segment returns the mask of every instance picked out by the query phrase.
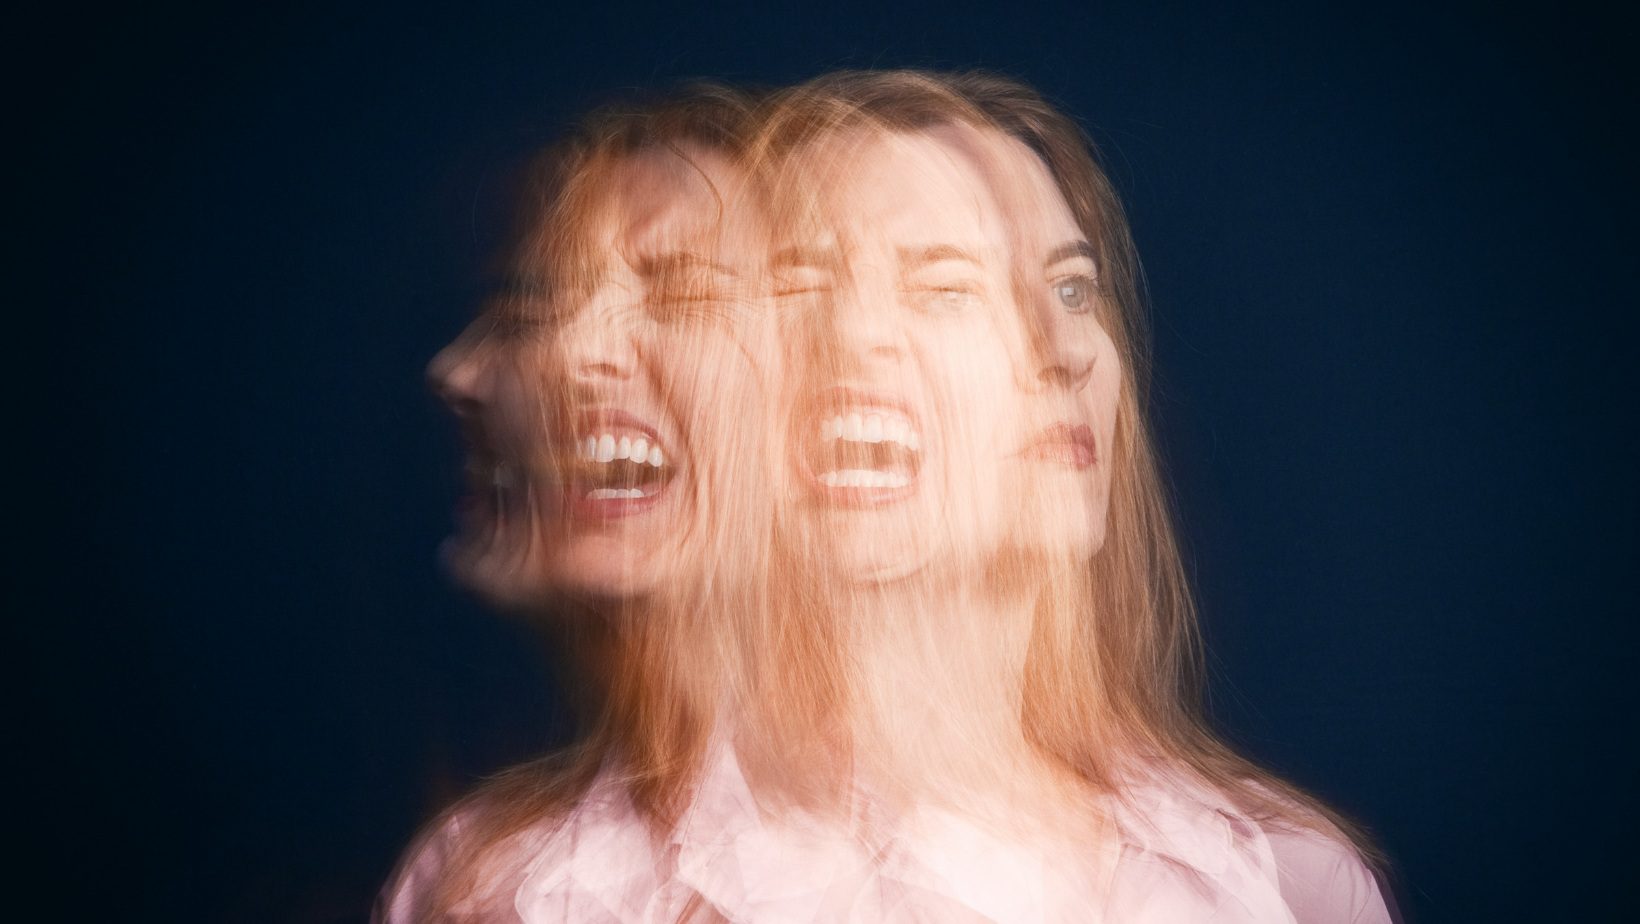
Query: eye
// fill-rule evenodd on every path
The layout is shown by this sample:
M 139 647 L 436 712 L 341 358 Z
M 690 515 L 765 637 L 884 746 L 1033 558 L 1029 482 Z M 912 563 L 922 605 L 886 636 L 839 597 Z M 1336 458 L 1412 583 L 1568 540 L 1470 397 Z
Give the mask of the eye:
M 553 319 L 551 301 L 543 295 L 530 297 L 520 295 L 497 300 L 489 306 L 484 315 L 488 322 L 488 334 L 505 340 L 522 340 L 538 335 Z
M 1069 313 L 1078 314 L 1086 313 L 1092 309 L 1097 289 L 1097 282 L 1089 275 L 1075 275 L 1056 280 L 1053 284 L 1053 294 L 1059 305 Z
M 773 296 L 778 299 L 800 296 L 817 296 L 830 289 L 832 284 L 831 274 L 819 268 L 804 266 L 793 266 L 775 271 L 774 277 Z
M 734 321 L 745 313 L 747 306 L 743 300 L 731 297 L 724 293 L 695 291 L 691 292 L 661 292 L 651 293 L 644 306 L 651 320 L 663 324 L 698 322 L 717 323 Z
M 939 315 L 954 315 L 966 313 L 978 307 L 983 299 L 982 289 L 977 283 L 958 282 L 913 288 L 907 293 L 912 306 L 922 312 Z

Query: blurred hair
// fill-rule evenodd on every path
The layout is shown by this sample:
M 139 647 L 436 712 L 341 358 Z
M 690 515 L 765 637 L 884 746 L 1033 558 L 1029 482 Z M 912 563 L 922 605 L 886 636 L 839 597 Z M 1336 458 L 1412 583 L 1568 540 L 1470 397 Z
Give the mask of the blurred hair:
M 1237 754 L 1212 729 L 1203 710 L 1204 663 L 1195 607 L 1181 556 L 1167 486 L 1146 420 L 1147 340 L 1143 277 L 1122 205 L 1091 141 L 1074 122 L 1021 83 L 985 73 L 837 72 L 758 100 L 722 86 L 700 85 L 651 105 L 601 110 L 542 158 L 534 172 L 512 265 L 528 285 L 545 286 L 550 303 L 577 289 L 574 267 L 593 263 L 582 225 L 606 195 L 612 168 L 641 153 L 668 149 L 687 161 L 701 150 L 723 155 L 753 175 L 782 218 L 795 220 L 807 195 L 790 170 L 791 153 L 850 132 L 912 134 L 958 125 L 1015 138 L 1040 158 L 1097 254 L 1100 319 L 1122 363 L 1108 518 L 1102 548 L 1087 561 L 1001 549 L 981 579 L 1035 601 L 1019 721 L 1032 747 L 1097 792 L 1121 797 L 1128 780 L 1156 769 L 1179 770 L 1216 789 L 1257 819 L 1347 837 L 1368 859 L 1377 857 L 1361 830 L 1275 775 Z M 847 691 L 863 681 L 846 647 L 852 590 L 815 580 L 799 549 L 780 548 L 782 508 L 769 496 L 710 484 L 697 489 L 713 525 L 694 548 L 696 570 L 657 595 L 602 603 L 597 614 L 565 628 L 584 675 L 595 688 L 583 740 L 571 750 L 505 771 L 445 813 L 428 831 L 459 829 L 460 839 L 441 875 L 434 908 L 483 907 L 528 831 L 564 816 L 600 772 L 617 772 L 640 812 L 662 831 L 676 822 L 727 703 L 761 766 L 792 770 L 771 775 L 773 797 L 806 801 L 838 794 L 846 784 L 848 741 L 839 724 Z M 524 298 L 505 311 L 529 311 Z
M 1042 161 L 1096 253 L 1099 281 L 1098 317 L 1119 352 L 1122 367 L 1108 519 L 1102 548 L 1089 561 L 1054 561 L 1052 556 L 1022 556 L 993 563 L 992 579 L 1038 594 L 1021 717 L 1026 737 L 1035 747 L 1101 791 L 1121 796 L 1124 781 L 1162 767 L 1183 771 L 1216 789 L 1256 818 L 1346 838 L 1369 860 L 1378 856 L 1362 830 L 1316 800 L 1235 752 L 1212 729 L 1203 709 L 1205 666 L 1195 606 L 1179 547 L 1168 489 L 1146 417 L 1148 370 L 1147 309 L 1143 276 L 1122 204 L 1090 138 L 1076 123 L 1022 83 L 988 73 L 943 74 L 904 70 L 833 72 L 773 97 L 764 107 L 751 160 L 774 172 L 773 185 L 804 197 L 783 168 L 790 152 L 843 133 L 919 134 L 947 125 L 999 132 L 1024 144 Z M 818 604 L 847 618 L 846 589 Z
M 617 771 L 640 811 L 662 828 L 672 823 L 705 751 L 718 708 L 736 682 L 736 623 L 722 614 L 767 612 L 769 608 L 745 597 L 756 585 L 727 577 L 729 562 L 754 571 L 767 545 L 748 524 L 766 521 L 769 501 L 754 490 L 759 478 L 752 472 L 732 484 L 694 484 L 697 523 L 683 544 L 693 563 L 658 593 L 628 598 L 559 601 L 561 611 L 543 615 L 545 627 L 562 643 L 584 699 L 583 734 L 571 749 L 503 771 L 428 824 L 400 871 L 401 878 L 424 851 L 435 848 L 445 855 L 432 890 L 431 916 L 436 919 L 484 911 L 508 876 L 521 871 L 514 850 L 543 824 L 551 824 L 580 798 L 599 771 Z M 523 182 L 514 247 L 503 257 L 513 290 L 490 306 L 491 336 L 553 338 L 583 294 L 600 282 L 590 275 L 603 258 L 586 231 L 611 194 L 613 173 L 626 161 L 654 152 L 668 152 L 697 170 L 700 156 L 720 156 L 738 165 L 753 100 L 748 94 L 719 85 L 700 82 L 653 101 L 606 107 L 586 117 L 574 132 L 539 156 Z M 567 401 L 565 377 L 537 369 L 544 426 L 554 404 Z M 695 434 L 704 445 L 723 446 L 735 433 Z M 727 395 L 722 401 L 757 401 L 760 397 Z M 711 477 L 697 467 L 695 478 Z

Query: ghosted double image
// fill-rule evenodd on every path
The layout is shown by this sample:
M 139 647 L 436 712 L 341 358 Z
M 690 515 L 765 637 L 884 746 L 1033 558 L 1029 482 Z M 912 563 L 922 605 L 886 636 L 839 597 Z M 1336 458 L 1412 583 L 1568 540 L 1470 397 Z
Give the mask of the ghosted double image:
M 659 102 L 596 113 L 538 162 L 502 289 L 429 371 L 468 439 L 470 487 L 442 556 L 454 577 L 497 607 L 554 625 L 580 669 L 583 729 L 576 747 L 507 772 L 432 820 L 382 894 L 380 920 L 621 921 L 1388 921 L 1367 845 L 1345 820 L 1223 745 L 1199 714 L 1196 621 L 1143 408 L 1143 313 L 1137 260 L 1119 200 L 1083 132 L 1026 86 L 982 74 L 843 72 L 759 95 L 717 86 L 695 87 Z

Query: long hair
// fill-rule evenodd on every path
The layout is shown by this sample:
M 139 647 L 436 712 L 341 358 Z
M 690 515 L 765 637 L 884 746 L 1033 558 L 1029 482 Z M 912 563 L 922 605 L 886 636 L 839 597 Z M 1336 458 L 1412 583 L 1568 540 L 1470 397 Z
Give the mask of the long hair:
M 1147 420 L 1148 327 L 1143 275 L 1121 201 L 1090 138 L 1075 122 L 1020 82 L 987 73 L 943 74 L 903 70 L 833 72 L 771 98 L 760 117 L 750 159 L 774 175 L 771 184 L 799 197 L 816 194 L 795 183 L 784 165 L 793 152 L 827 138 L 853 133 L 916 134 L 949 125 L 996 132 L 1021 143 L 1041 160 L 1096 254 L 1099 277 L 1097 316 L 1120 356 L 1121 367 L 1108 515 L 1102 547 L 1089 560 L 1066 562 L 1040 556 L 993 560 L 990 579 L 1035 594 L 1035 616 L 1025 668 L 1020 720 L 1025 738 L 1040 752 L 1099 791 L 1121 797 L 1127 781 L 1157 770 L 1180 772 L 1213 788 L 1257 819 L 1346 838 L 1370 861 L 1379 857 L 1361 828 L 1233 750 L 1213 729 L 1203 707 L 1205 668 L 1197 612 L 1178 542 L 1170 494 Z M 807 621 L 824 609 L 847 621 L 847 590 L 826 595 L 808 586 L 794 609 Z M 856 677 L 836 682 L 844 690 L 864 680 Z
M 591 259 L 580 231 L 621 161 L 650 150 L 712 150 L 738 163 L 772 199 L 777 221 L 802 213 L 790 198 L 816 195 L 793 181 L 790 155 L 815 142 L 856 131 L 912 134 L 957 125 L 1014 139 L 1039 157 L 1096 253 L 1100 282 L 1096 312 L 1122 360 L 1108 515 L 1101 548 L 1084 561 L 998 550 L 981 578 L 1031 600 L 1033 610 L 1018 721 L 1031 747 L 1098 793 L 1120 798 L 1134 774 L 1161 767 L 1208 785 L 1259 819 L 1346 837 L 1369 859 L 1377 856 L 1358 828 L 1226 745 L 1207 721 L 1202 704 L 1204 669 L 1197 614 L 1179 547 L 1167 486 L 1146 419 L 1147 341 L 1143 276 L 1119 198 L 1085 132 L 1021 83 L 990 75 L 893 71 L 833 73 L 758 101 L 721 87 L 698 88 L 657 105 L 600 112 L 541 159 L 514 263 L 555 292 L 575 289 L 574 267 Z M 850 743 L 839 721 L 850 691 L 868 680 L 847 648 L 851 595 L 814 579 L 808 549 L 782 547 L 784 508 L 768 493 L 725 482 L 695 489 L 713 524 L 692 545 L 692 565 L 658 595 L 602 603 L 565 628 L 577 665 L 592 687 L 584 736 L 568 751 L 506 771 L 448 810 L 428 831 L 455 833 L 431 903 L 439 918 L 501 900 L 541 829 L 564 817 L 600 773 L 613 774 L 656 831 L 676 824 L 713 736 L 728 723 L 764 769 L 758 797 L 809 803 L 846 792 Z M 722 432 L 717 452 L 749 449 Z M 751 485 L 774 478 L 766 471 L 744 471 Z M 552 401 L 556 385 L 543 381 L 544 402 Z
M 483 916 L 527 865 L 529 846 L 561 819 L 600 773 L 616 774 L 639 812 L 659 829 L 674 824 L 726 701 L 741 699 L 741 624 L 724 613 L 758 614 L 770 608 L 751 598 L 756 583 L 731 576 L 757 570 L 768 542 L 757 537 L 768 505 L 755 487 L 762 480 L 756 464 L 717 474 L 697 467 L 691 489 L 695 522 L 679 543 L 690 563 L 655 593 L 598 600 L 544 600 L 539 615 L 580 684 L 583 731 L 576 745 L 561 752 L 504 771 L 446 810 L 426 827 L 396 878 L 415 875 L 418 859 L 436 851 L 435 880 L 416 887 L 431 897 L 421 905 L 426 918 Z M 543 153 L 530 169 L 523 188 L 515 247 L 504 257 L 516 295 L 492 306 L 495 335 L 540 338 L 534 355 L 545 355 L 575 304 L 598 280 L 587 275 L 604 255 L 595 252 L 587 227 L 614 191 L 615 171 L 634 158 L 658 151 L 676 155 L 686 166 L 705 153 L 738 164 L 752 99 L 749 94 L 712 84 L 694 84 L 657 101 L 605 108 L 584 119 L 573 135 Z M 544 428 L 568 399 L 564 377 L 545 363 L 536 372 Z M 761 459 L 758 446 L 735 454 L 735 435 L 708 421 L 688 420 L 694 440 L 732 454 Z M 761 402 L 759 395 L 721 395 L 717 400 L 746 406 Z

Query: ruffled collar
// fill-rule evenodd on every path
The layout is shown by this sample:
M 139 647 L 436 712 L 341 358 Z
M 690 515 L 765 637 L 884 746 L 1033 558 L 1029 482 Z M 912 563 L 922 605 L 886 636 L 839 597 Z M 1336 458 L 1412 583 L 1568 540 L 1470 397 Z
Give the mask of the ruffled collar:
M 1131 774 L 1119 797 L 1110 804 L 1123 848 L 1123 859 L 1112 885 L 1109 907 L 1125 909 L 1121 920 L 1168 922 L 1194 920 L 1289 923 L 1295 920 L 1280 892 L 1277 865 L 1264 829 L 1217 791 L 1178 771 L 1156 766 Z
M 628 924 L 674 921 L 703 903 L 729 921 L 762 924 L 818 924 L 822 922 L 988 922 L 1021 924 L 1063 920 L 1292 922 L 1292 916 L 1280 895 L 1274 860 L 1262 830 L 1215 792 L 1176 773 L 1153 772 L 1136 779 L 1112 806 L 1119 851 L 1102 867 L 1094 852 L 1080 857 L 1003 837 L 955 813 L 924 806 L 889 819 L 865 800 L 852 825 L 791 811 L 774 820 L 761 814 L 731 748 L 716 748 L 689 808 L 669 837 L 655 837 L 614 773 L 604 773 L 530 866 L 514 905 L 524 922 L 565 921 Z

